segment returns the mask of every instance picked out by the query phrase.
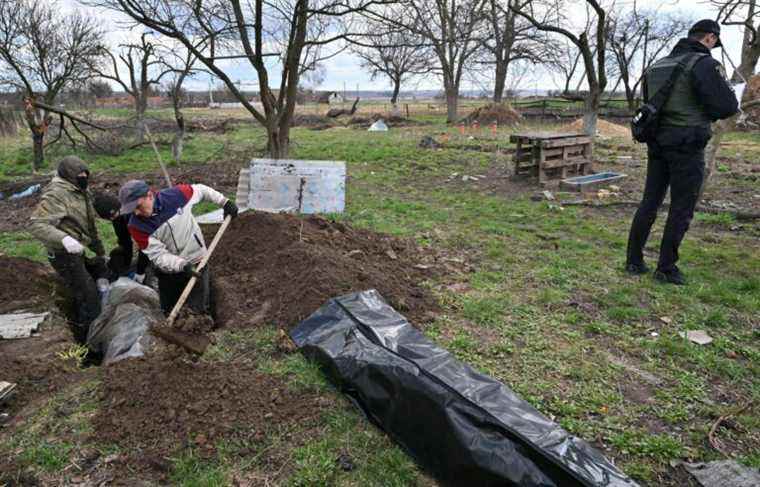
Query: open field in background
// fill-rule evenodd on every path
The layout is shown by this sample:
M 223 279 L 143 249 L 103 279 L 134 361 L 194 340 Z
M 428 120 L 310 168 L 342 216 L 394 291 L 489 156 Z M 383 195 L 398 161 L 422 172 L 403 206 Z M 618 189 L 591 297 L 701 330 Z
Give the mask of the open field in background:
M 760 224 L 740 222 L 729 215 L 698 214 L 682 248 L 682 268 L 690 282 L 685 288 L 656 284 L 650 276 L 632 278 L 621 272 L 632 208 L 561 207 L 554 202 L 530 200 L 539 188 L 530 180 L 512 180 L 509 133 L 530 128 L 557 129 L 562 127 L 525 122 L 518 128 L 500 127 L 495 137 L 487 127 L 463 134 L 431 114 L 419 115 L 418 124 L 380 133 L 342 126 L 319 131 L 298 127 L 292 130 L 291 158 L 343 160 L 348 162 L 347 212 L 337 218 L 354 225 L 413 239 L 423 246 L 442 250 L 470 268 L 428 283 L 443 309 L 424 332 L 462 360 L 499 379 L 568 430 L 594 444 L 645 486 L 685 486 L 693 483 L 677 462 L 724 458 L 708 443 L 708 432 L 717 419 L 751 405 L 716 430 L 724 451 L 748 465 L 760 468 Z M 299 355 L 276 353 L 276 329 L 266 326 L 246 333 L 219 330 L 215 347 L 203 360 L 218 364 L 236 360 L 242 350 L 257 350 L 244 360 L 264 373 L 284 378 L 297 389 L 323 397 L 325 406 L 316 419 L 250 444 L 219 444 L 218 455 L 208 458 L 191 444 L 180 447 L 173 458 L 165 459 L 167 480 L 178 485 L 229 485 L 235 480 L 247 485 L 330 485 L 381 486 L 435 485 L 409 458 L 373 427 Z M 0 456 L 12 455 L 33 475 L 52 486 L 82 475 L 76 466 L 95 450 L 102 459 L 129 453 L 89 435 L 104 375 L 98 367 L 80 372 L 86 379 L 22 410 L 19 424 L 0 430 Z M 242 121 L 225 133 L 193 133 L 185 148 L 185 163 L 171 172 L 210 183 L 223 172 L 234 180 L 238 169 L 265 152 L 266 138 L 262 128 Z M 729 208 L 760 209 L 760 134 L 735 133 L 726 138 L 715 178 L 706 192 L 705 200 Z M 645 173 L 645 150 L 622 138 L 599 138 L 595 149 L 596 169 L 626 172 L 618 199 L 639 199 Z M 128 174 L 157 173 L 155 157 L 148 145 L 111 158 L 77 151 L 98 177 L 117 182 Z M 29 178 L 30 143 L 25 136 L 3 142 L 0 148 L 0 183 Z M 0 233 L 0 253 L 44 261 L 43 249 L 18 227 Z M 187 110 L 186 118 L 249 118 L 242 110 Z M 704 329 L 715 339 L 711 345 L 698 346 L 678 337 L 678 331 Z M 649 262 L 655 261 L 664 218 L 661 213 L 646 251 Z M 417 147 L 423 135 L 434 136 L 445 147 L 433 150 Z M 344 472 L 336 458 L 348 453 L 356 468 Z M 50 149 L 48 162 L 73 151 L 59 146 Z M 358 115 L 368 116 L 382 107 L 360 103 Z M 170 110 L 150 111 L 152 118 L 172 119 Z M 164 161 L 171 161 L 169 146 L 160 145 Z M 121 472 L 140 480 L 146 472 Z M 272 454 L 279 460 L 277 471 L 271 471 Z M 123 114 L 109 110 L 98 115 L 112 117 Z M 574 195 L 557 194 L 559 199 L 576 199 Z M 231 196 L 235 188 L 226 185 L 222 189 Z M 461 114 L 476 106 L 463 104 Z

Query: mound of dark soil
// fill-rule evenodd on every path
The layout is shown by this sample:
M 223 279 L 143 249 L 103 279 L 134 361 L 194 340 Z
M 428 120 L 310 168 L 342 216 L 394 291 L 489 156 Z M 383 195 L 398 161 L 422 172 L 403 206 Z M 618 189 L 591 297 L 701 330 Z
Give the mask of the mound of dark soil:
M 331 120 L 325 116 L 313 114 L 296 114 L 291 121 L 291 126 L 304 127 L 310 128 L 316 130 L 321 130 L 329 128 L 332 126 Z
M 417 324 L 429 319 L 429 312 L 436 309 L 435 300 L 421 284 L 432 273 L 425 264 L 433 258 L 423 253 L 413 242 L 314 217 L 300 218 L 292 215 L 260 213 L 242 214 L 227 231 L 211 260 L 211 270 L 215 280 L 217 325 L 244 328 L 264 322 L 272 322 L 285 329 L 291 328 L 315 311 L 330 298 L 375 287 L 393 307 Z M 216 227 L 207 229 L 209 240 L 216 231 Z
M 491 124 L 495 122 L 501 126 L 512 126 L 518 123 L 523 118 L 511 105 L 504 103 L 498 104 L 489 104 L 475 110 L 461 121 L 469 125 L 476 121 L 482 125 Z
M 283 423 L 299 424 L 321 413 L 317 393 L 290 390 L 283 379 L 260 373 L 255 366 L 242 364 L 190 362 L 153 357 L 149 360 L 139 359 L 123 361 L 103 368 L 101 406 L 92 421 L 98 441 L 140 451 L 143 458 L 152 453 L 161 458 L 183 447 L 193 446 L 203 455 L 213 455 L 217 440 L 242 441 L 261 440 Z
M 22 258 L 0 255 L 0 314 L 21 309 L 51 308 L 54 301 L 54 294 L 58 279 L 50 266 Z

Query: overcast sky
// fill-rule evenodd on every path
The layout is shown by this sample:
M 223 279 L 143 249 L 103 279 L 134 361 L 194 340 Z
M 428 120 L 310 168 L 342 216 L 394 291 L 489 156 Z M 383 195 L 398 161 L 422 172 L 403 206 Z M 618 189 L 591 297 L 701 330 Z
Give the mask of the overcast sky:
M 383 78 L 372 80 L 356 58 L 348 52 L 344 52 L 324 63 L 325 74 L 323 82 L 315 88 L 322 90 L 356 90 L 386 90 L 391 88 L 390 84 Z M 710 6 L 706 0 L 637 0 L 639 8 L 660 8 L 661 12 L 678 11 L 691 15 L 696 19 L 716 17 L 716 10 Z M 109 32 L 109 40 L 116 44 L 131 36 L 139 35 L 143 29 L 136 29 L 131 33 L 125 32 L 119 28 L 118 14 L 99 11 L 91 7 L 83 7 L 77 4 L 76 0 L 61 0 L 62 7 L 75 8 L 97 15 Z M 519 87 L 523 89 L 557 89 L 557 82 L 542 68 L 529 68 L 522 78 Z M 232 79 L 241 81 L 245 90 L 257 90 L 255 72 L 247 62 L 229 62 L 226 70 Z M 722 37 L 726 49 L 734 62 L 738 62 L 739 58 L 742 32 L 739 26 L 722 26 Z M 440 79 L 432 78 L 416 81 L 401 89 L 439 89 L 441 85 Z M 491 89 L 493 81 L 487 79 L 476 85 L 465 79 L 461 89 Z M 208 77 L 199 77 L 187 83 L 189 89 L 206 89 L 209 85 Z M 580 0 L 570 0 L 575 2 L 578 14 L 571 13 L 571 17 L 576 17 L 580 23 L 585 16 L 584 2 Z M 634 0 L 617 0 L 616 5 L 621 10 L 633 5 Z M 271 81 L 275 86 L 279 81 L 275 75 L 277 70 L 272 70 Z M 720 52 L 716 49 L 712 54 L 720 60 Z M 732 72 L 731 67 L 725 62 L 727 71 Z

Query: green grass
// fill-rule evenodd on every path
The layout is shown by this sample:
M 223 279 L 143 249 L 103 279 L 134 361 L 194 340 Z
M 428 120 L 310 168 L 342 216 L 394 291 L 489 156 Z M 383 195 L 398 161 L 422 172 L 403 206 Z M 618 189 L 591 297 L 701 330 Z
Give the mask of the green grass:
M 347 209 L 339 218 L 356 226 L 414 239 L 418 244 L 457 262 L 467 261 L 473 270 L 449 271 L 430 284 L 442 307 L 442 313 L 424 332 L 466 362 L 504 382 L 533 405 L 574 434 L 606 445 L 605 453 L 642 484 L 675 486 L 669 463 L 685 459 L 699 461 L 718 458 L 704 439 L 716 417 L 727 412 L 724 403 L 739 404 L 760 400 L 760 257 L 755 224 L 742 222 L 747 231 L 730 231 L 736 223 L 732 217 L 698 214 L 681 248 L 681 266 L 690 282 L 685 288 L 660 285 L 649 276 L 633 278 L 622 272 L 630 216 L 603 210 L 567 208 L 563 211 L 528 199 L 534 187 L 515 192 L 483 191 L 453 175 L 495 174 L 509 166 L 509 155 L 464 149 L 479 144 L 508 149 L 508 129 L 501 129 L 497 140 L 485 136 L 474 141 L 431 118 L 436 124 L 374 134 L 352 129 L 310 130 L 298 127 L 292 131 L 292 158 L 343 160 L 348 161 Z M 182 450 L 173 459 L 172 483 L 183 485 L 224 485 L 234 474 L 263 468 L 269 451 L 278 451 L 284 466 L 277 485 L 424 485 L 427 481 L 407 456 L 370 425 L 329 385 L 319 369 L 298 355 L 278 352 L 278 331 L 270 325 L 251 330 L 223 330 L 203 361 L 248 361 L 299 390 L 314 391 L 331 401 L 330 412 L 317 421 L 265 439 L 251 458 L 242 459 L 231 453 L 209 460 Z M 196 137 L 188 159 L 198 164 L 214 158 L 219 150 L 260 150 L 266 144 L 262 129 L 241 125 L 227 134 Z M 736 458 L 748 465 L 760 465 L 760 431 L 756 411 L 747 410 L 734 419 L 741 429 L 718 431 L 735 449 Z M 33 466 L 53 465 L 67 454 L 67 443 L 45 442 L 38 438 L 20 446 Z M 122 158 L 91 160 L 98 168 L 127 172 L 155 168 L 152 153 L 139 149 Z M 45 253 L 22 233 L 0 234 L 0 251 L 42 260 Z M 421 135 L 448 133 L 451 148 L 433 151 L 417 147 Z M 679 337 L 677 332 L 703 328 L 715 339 L 709 346 L 698 346 Z M 727 140 L 746 143 L 745 157 L 760 140 L 758 134 L 736 133 Z M 659 380 L 656 386 L 610 359 L 618 358 Z M 16 177 L 17 156 L 0 165 L 0 177 Z M 336 459 L 347 451 L 356 468 L 343 472 Z M 651 248 L 656 252 L 664 221 L 659 219 L 652 233 Z M 465 292 L 446 291 L 451 282 L 468 284 Z M 10 146 L 2 150 L 18 155 L 24 148 Z M 98 225 L 104 237 L 111 234 L 104 221 Z M 601 148 L 613 155 L 618 141 Z M 717 174 L 715 185 L 731 184 Z M 300 441 L 286 440 L 288 432 Z

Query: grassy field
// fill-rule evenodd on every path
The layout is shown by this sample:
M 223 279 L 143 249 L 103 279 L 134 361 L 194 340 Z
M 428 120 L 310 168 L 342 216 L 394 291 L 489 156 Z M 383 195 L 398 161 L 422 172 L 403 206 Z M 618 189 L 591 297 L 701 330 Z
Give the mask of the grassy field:
M 429 284 L 444 309 L 425 334 L 466 362 L 501 381 L 568 430 L 601 448 L 624 470 L 645 485 L 683 485 L 673 466 L 679 461 L 706 461 L 724 458 L 708 442 L 708 433 L 715 420 L 751 404 L 717 432 L 726 450 L 742 462 L 760 469 L 760 279 L 760 249 L 756 224 L 745 224 L 743 232 L 730 230 L 738 223 L 730 216 L 698 215 L 681 249 L 682 267 L 690 282 L 685 288 L 660 285 L 647 276 L 632 279 L 621 271 L 632 210 L 561 207 L 529 199 L 535 188 L 501 181 L 510 164 L 507 128 L 494 139 L 484 129 L 471 140 L 439 122 L 377 134 L 344 127 L 318 131 L 298 127 L 292 131 L 292 158 L 348 161 L 347 211 L 341 217 L 351 224 L 417 240 L 422 245 L 442 249 L 469 262 L 474 271 Z M 309 442 L 292 448 L 283 437 L 268 438 L 255 450 L 280 449 L 290 472 L 281 485 L 405 486 L 434 484 L 411 460 L 365 420 L 327 384 L 321 373 L 298 355 L 273 359 L 274 327 L 250 331 L 225 333 L 204 360 L 224 362 L 252 345 L 261 351 L 254 360 L 265 373 L 286 375 L 295 386 L 317 391 L 336 405 L 315 424 L 302 425 L 311 433 Z M 93 395 L 101 376 L 90 369 L 91 380 L 52 398 L 9 445 L 0 446 L 0 453 L 16 452 L 32 470 L 48 476 L 60 471 L 90 440 L 86 439 Z M 236 454 L 240 445 L 227 445 L 215 459 L 200 458 L 189 448 L 172 458 L 171 482 L 181 486 L 228 485 L 234 480 L 255 484 L 267 474 L 255 455 L 243 458 Z M 226 134 L 198 134 L 187 144 L 186 164 L 211 164 L 224 159 L 227 151 L 263 153 L 265 138 L 262 129 L 241 125 Z M 151 149 L 142 147 L 117 158 L 82 154 L 95 172 L 136 172 L 156 167 Z M 16 179 L 28 171 L 29 150 L 25 139 L 1 144 L 0 179 Z M 0 234 L 0 252 L 43 260 L 42 248 L 21 231 Z M 728 137 L 730 155 L 740 151 L 746 160 L 760 156 L 757 134 L 734 134 Z M 642 154 L 628 141 L 608 139 L 598 154 Z M 422 135 L 449 135 L 448 147 L 437 151 L 417 147 Z M 680 337 L 679 331 L 705 329 L 715 340 L 701 347 Z M 664 218 L 660 216 L 645 254 L 650 261 L 655 260 Z M 344 472 L 334 459 L 349 450 L 357 469 Z M 641 191 L 642 170 L 626 182 L 632 192 Z M 463 182 L 460 175 L 481 175 L 490 185 Z M 760 183 L 749 181 L 747 199 L 760 193 Z M 114 446 L 94 444 L 106 455 Z M 471 150 L 477 144 L 499 150 Z M 55 149 L 50 160 L 67 151 Z

